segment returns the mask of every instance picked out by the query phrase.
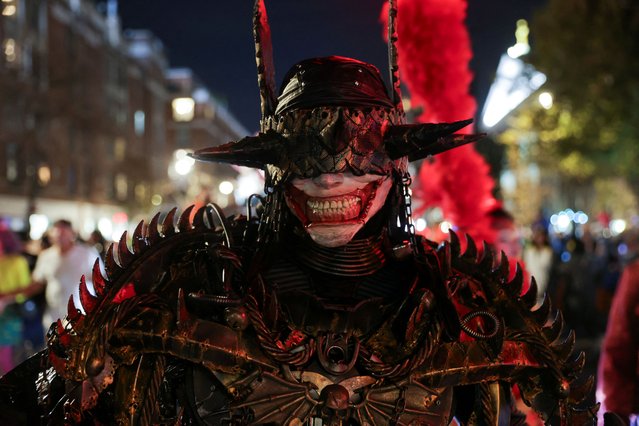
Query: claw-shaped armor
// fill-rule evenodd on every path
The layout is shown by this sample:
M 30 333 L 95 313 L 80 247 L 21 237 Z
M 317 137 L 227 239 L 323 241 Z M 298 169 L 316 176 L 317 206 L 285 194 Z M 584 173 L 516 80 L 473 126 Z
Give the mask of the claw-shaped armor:
M 524 424 L 511 402 L 511 387 L 517 384 L 522 398 L 548 423 L 566 425 L 593 424 L 597 407 L 578 407 L 593 384 L 578 377 L 584 363 L 583 353 L 573 357 L 574 333 L 563 333 L 563 320 L 547 298 L 538 308 L 535 282 L 522 295 L 523 275 L 519 267 L 510 281 L 506 255 L 496 257 L 487 245 L 479 249 L 469 236 L 464 243 L 451 231 L 450 240 L 438 245 L 415 235 L 411 226 L 407 163 L 478 139 L 453 133 L 468 123 L 404 125 L 394 47 L 396 6 L 389 5 L 391 92 L 387 92 L 378 71 L 371 65 L 338 56 L 302 61 L 287 74 L 281 95 L 275 98 L 268 26 L 263 1 L 256 1 L 255 34 L 262 107 L 262 130 L 258 135 L 194 153 L 196 158 L 264 168 L 266 175 L 266 193 L 260 214 L 227 219 L 216 206 L 186 209 L 176 221 L 176 210 L 143 223 L 107 251 L 104 276 L 97 262 L 93 272 L 93 291 L 80 281 L 80 308 L 70 298 L 67 317 L 54 324 L 48 334 L 48 348 L 0 380 L 0 419 L 20 424 L 344 425 L 447 425 L 454 419 L 462 425 Z

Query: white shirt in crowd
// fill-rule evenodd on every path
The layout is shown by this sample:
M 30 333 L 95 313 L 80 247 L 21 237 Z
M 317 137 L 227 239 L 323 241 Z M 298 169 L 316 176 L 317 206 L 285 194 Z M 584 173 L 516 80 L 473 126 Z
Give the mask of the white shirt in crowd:
M 45 293 L 47 305 L 43 317 L 44 330 L 47 331 L 52 323 L 66 316 L 69 296 L 73 293 L 75 306 L 81 309 L 79 297 L 79 285 L 81 276 L 85 275 L 88 288 L 93 290 L 91 277 L 93 266 L 99 254 L 94 247 L 80 243 L 76 243 L 69 251 L 62 255 L 58 246 L 53 246 L 41 252 L 37 260 L 33 273 L 34 281 L 46 281 L 46 289 Z

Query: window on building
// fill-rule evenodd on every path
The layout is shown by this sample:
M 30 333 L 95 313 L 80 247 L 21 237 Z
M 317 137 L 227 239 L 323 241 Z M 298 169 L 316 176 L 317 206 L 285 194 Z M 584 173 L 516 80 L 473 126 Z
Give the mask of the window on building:
M 128 181 L 126 176 L 122 173 L 118 173 L 115 177 L 115 183 L 114 181 L 115 190 L 115 194 L 118 200 L 123 201 L 127 199 L 128 193 Z
M 2 3 L 0 3 L 0 7 L 2 10 L 2 15 L 6 17 L 15 17 L 17 13 L 17 5 L 15 0 L 2 0 Z
M 136 201 L 140 204 L 142 204 L 146 202 L 148 193 L 148 185 L 143 182 L 139 183 L 135 186 L 135 195 Z
M 191 146 L 190 139 L 190 131 L 189 127 L 183 125 L 176 129 L 176 144 L 178 148 L 187 148 Z
M 77 188 L 78 184 L 77 177 L 77 173 L 76 166 L 72 164 L 71 164 L 67 172 L 67 189 L 69 194 L 73 195 L 77 194 Z
M 144 134 L 145 130 L 145 112 L 141 110 L 137 110 L 134 114 L 134 127 L 135 133 L 137 136 L 141 136 Z
M 114 156 L 116 161 L 123 161 L 125 157 L 126 151 L 126 142 L 124 138 L 119 137 L 115 139 L 114 146 Z
M 19 176 L 18 164 L 17 157 L 17 147 L 16 143 L 8 143 L 6 146 L 6 180 L 13 183 L 17 181 Z
M 51 170 L 47 163 L 42 163 L 38 166 L 37 173 L 37 179 L 40 186 L 44 186 L 48 185 L 51 180 Z
M 110 200 L 115 200 L 115 178 L 113 174 L 106 172 L 102 177 L 101 184 L 104 189 L 105 193 L 105 197 Z
M 18 57 L 18 47 L 14 38 L 8 38 L 4 40 L 2 47 L 6 62 L 10 64 L 16 64 Z
M 193 120 L 195 111 L 195 102 L 193 98 L 186 97 L 182 97 L 173 99 L 172 104 L 172 111 L 173 119 L 178 122 L 188 122 Z

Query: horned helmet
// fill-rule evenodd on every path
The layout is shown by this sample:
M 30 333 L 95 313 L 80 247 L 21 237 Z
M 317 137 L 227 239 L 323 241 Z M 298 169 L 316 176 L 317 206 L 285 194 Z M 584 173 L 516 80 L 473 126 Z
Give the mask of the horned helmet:
M 379 204 L 390 203 L 393 214 L 389 218 L 389 232 L 393 227 L 403 242 L 412 235 L 410 209 L 408 162 L 418 160 L 476 140 L 481 135 L 459 135 L 453 133 L 469 124 L 472 120 L 449 123 L 407 124 L 403 109 L 397 60 L 396 7 L 395 0 L 389 1 L 388 47 L 390 86 L 389 91 L 378 69 L 373 65 L 349 58 L 336 56 L 306 59 L 294 65 L 285 75 L 278 97 L 276 92 L 270 32 L 264 0 L 257 0 L 254 9 L 254 35 L 261 106 L 260 132 L 256 135 L 195 152 L 193 156 L 200 160 L 221 162 L 264 169 L 267 198 L 262 220 L 262 229 L 277 234 L 282 223 L 284 203 L 293 212 L 315 241 L 327 246 L 343 245 L 381 208 Z M 302 182 L 330 175 L 353 177 L 362 184 L 350 193 L 321 191 L 314 195 L 305 193 Z M 315 236 L 333 228 L 328 237 Z M 345 222 L 352 225 L 347 233 L 343 231 Z M 349 208 L 347 216 L 335 213 Z M 325 206 L 325 215 L 318 213 Z

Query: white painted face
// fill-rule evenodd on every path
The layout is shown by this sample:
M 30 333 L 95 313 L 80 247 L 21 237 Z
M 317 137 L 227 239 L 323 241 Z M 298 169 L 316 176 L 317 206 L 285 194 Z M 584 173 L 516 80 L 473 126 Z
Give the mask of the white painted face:
M 367 221 L 381 209 L 392 186 L 392 181 L 389 176 L 383 176 L 368 174 L 360 176 L 356 176 L 350 173 L 326 173 L 314 178 L 296 178 L 291 181 L 286 188 L 286 203 L 294 214 L 300 220 L 311 237 L 317 243 L 326 247 L 338 247 L 347 244 L 360 229 L 365 225 Z

